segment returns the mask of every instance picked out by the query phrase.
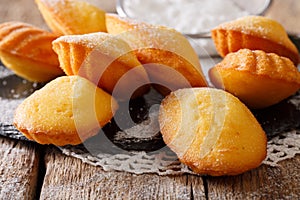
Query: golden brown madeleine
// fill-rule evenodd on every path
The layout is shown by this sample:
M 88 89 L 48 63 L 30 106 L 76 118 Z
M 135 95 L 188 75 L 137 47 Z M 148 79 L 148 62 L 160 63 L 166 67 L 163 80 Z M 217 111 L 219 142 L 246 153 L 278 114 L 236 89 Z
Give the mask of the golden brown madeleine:
M 210 72 L 210 77 L 215 86 L 219 88 L 222 88 L 236 96 L 248 106 L 251 108 L 262 108 L 270 106 L 279 102 L 290 96 L 300 89 L 300 73 L 291 61 L 287 58 L 279 56 L 273 53 L 266 53 L 260 50 L 256 50 L 252 51 L 248 49 L 242 49 L 237 52 L 228 54 L 224 59 L 224 60 L 212 68 Z
M 201 69 L 201 66 L 199 62 L 199 58 L 187 39 L 180 33 L 173 29 L 161 26 L 156 26 L 140 22 L 125 18 L 122 18 L 113 14 L 107 14 L 106 19 L 107 31 L 112 34 L 116 34 L 127 42 L 134 49 L 139 60 L 144 65 L 147 72 L 152 83 L 157 83 L 170 89 L 173 90 L 186 87 L 207 86 L 207 84 Z
M 87 80 L 78 76 L 63 76 L 52 81 L 42 88 L 34 93 L 22 102 L 15 111 L 14 124 L 28 139 L 34 140 L 41 144 L 52 144 L 60 146 L 69 145 L 67 144 L 75 145 L 79 144 L 96 134 L 100 128 L 110 121 L 118 107 L 117 102 L 108 94 Z
M 48 81 L 58 76 L 63 74 L 63 71 L 60 69 L 57 54 L 52 50 L 52 41 L 56 39 L 57 36 L 44 30 L 40 29 L 29 24 L 18 22 L 7 22 L 0 25 L 0 56 L 1 60 L 6 67 L 14 71 L 18 75 L 22 77 L 31 81 L 43 82 Z
M 53 32 L 60 35 L 81 34 L 96 32 L 106 32 L 105 19 L 105 11 L 102 10 L 88 3 L 83 1 L 73 0 L 35 0 L 36 3 L 47 24 Z
M 259 16 L 247 16 L 230 22 L 224 23 L 220 25 L 212 30 L 212 37 L 215 44 L 217 50 L 222 57 L 226 55 L 231 52 L 235 52 L 241 49 L 245 48 L 253 50 L 262 50 L 268 53 L 275 53 L 281 56 L 288 57 L 296 66 L 299 62 L 299 53 L 295 45 L 291 41 L 288 36 L 284 28 L 277 22 L 271 19 L 265 17 Z
M 126 42 L 110 34 L 98 32 L 100 33 L 94 33 L 82 35 L 78 35 L 62 36 L 53 42 L 53 47 L 59 57 L 61 67 L 65 71 L 67 75 L 79 75 L 85 77 L 98 85 L 99 87 L 112 94 L 114 91 L 114 96 L 119 99 L 127 99 L 131 97 L 131 95 L 137 96 L 143 94 L 147 89 L 147 87 L 143 87 L 136 91 L 139 87 L 149 83 L 148 76 L 144 68 L 137 59 L 132 50 Z
M 255 118 L 245 105 L 232 95 L 222 90 L 211 88 L 190 88 L 178 90 L 172 93 L 164 99 L 161 105 L 159 115 L 159 121 L 162 135 L 165 142 L 177 155 L 180 161 L 188 166 L 196 173 L 215 176 L 240 174 L 254 168 L 258 167 L 265 158 L 267 151 L 267 138 L 262 128 Z

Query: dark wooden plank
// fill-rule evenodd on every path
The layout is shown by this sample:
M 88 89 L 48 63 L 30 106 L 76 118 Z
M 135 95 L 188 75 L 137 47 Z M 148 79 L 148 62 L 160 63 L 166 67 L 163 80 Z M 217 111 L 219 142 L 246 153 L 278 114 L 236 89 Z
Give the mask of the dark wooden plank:
M 197 199 L 195 200 L 202 199 L 207 199 L 207 195 L 206 192 L 207 192 L 205 187 L 206 187 L 205 177 L 204 178 L 199 176 L 195 176 L 189 175 L 188 177 L 188 181 L 191 186 L 191 190 L 192 196 L 191 194 L 191 199 Z
M 39 168 L 39 155 L 37 145 L 29 142 L 18 141 L 16 140 L 0 137 L 0 199 L 35 199 L 37 191 L 38 176 Z
M 300 157 L 299 155 L 294 158 L 280 163 L 279 167 L 272 167 L 263 165 L 259 168 L 246 173 L 239 176 L 229 177 L 207 177 L 208 195 L 209 199 L 277 199 L 300 199 Z
M 46 157 L 46 175 L 42 191 L 41 199 L 80 198 L 80 199 L 95 198 L 107 199 L 111 198 L 132 199 L 163 199 L 167 198 L 172 199 L 205 199 L 205 194 L 204 185 L 201 177 L 184 175 L 180 176 L 159 176 L 154 174 L 136 175 L 119 172 L 105 172 L 98 167 L 94 167 L 83 163 L 80 160 L 62 155 L 59 151 L 54 149 L 49 152 Z M 279 167 L 262 166 L 256 169 L 239 176 L 227 177 L 206 177 L 208 197 L 212 199 L 235 199 L 272 198 L 276 199 L 291 198 L 299 198 L 300 190 L 300 155 L 295 158 L 281 163 Z
M 190 199 L 195 192 L 198 198 L 205 199 L 205 196 L 202 178 L 195 176 L 191 178 L 187 175 L 175 176 L 160 176 L 153 174 L 136 175 L 123 172 L 104 172 L 101 168 L 82 163 L 81 160 L 63 155 L 56 149 L 51 149 L 46 154 L 46 173 L 43 186 L 41 193 L 41 199 L 92 199 L 96 198 L 105 199 Z M 192 193 L 192 188 L 194 188 L 194 193 Z

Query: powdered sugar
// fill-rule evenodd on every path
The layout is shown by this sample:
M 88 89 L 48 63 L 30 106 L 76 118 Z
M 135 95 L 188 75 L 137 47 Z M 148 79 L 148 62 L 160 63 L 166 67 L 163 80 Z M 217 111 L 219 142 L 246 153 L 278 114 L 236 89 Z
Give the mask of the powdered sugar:
M 14 112 L 17 107 L 24 99 L 17 99 L 13 100 L 9 99 L 4 99 L 0 98 L 0 109 L 1 113 L 0 118 L 0 122 L 7 124 L 12 124 L 12 120 L 14 115 Z
M 300 94 L 299 96 L 295 96 L 295 98 L 290 99 L 289 102 L 295 105 L 298 110 L 300 110 Z
M 0 62 L 0 78 L 6 77 L 11 75 L 15 75 L 13 74 L 15 73 L 10 70 L 8 70 L 3 66 L 2 66 Z M 2 80 L 2 84 L 3 86 L 3 82 Z M 5 85 L 5 82 L 4 83 Z
M 1 65 L 1 62 L 0 64 L 0 118 L 0 124 L 12 124 L 14 114 L 15 110 L 20 103 L 28 96 L 41 86 L 41 84 L 36 83 L 28 81 L 18 77 L 10 70 Z
M 151 138 L 156 136 L 159 132 L 158 117 L 158 112 L 159 108 L 160 107 L 156 106 L 149 112 L 149 116 L 148 119 L 144 121 L 140 124 L 137 124 L 137 125 L 123 131 L 118 131 L 115 137 L 115 140 L 121 140 L 131 138 L 135 138 L 139 139 L 139 138 L 143 139 L 147 138 L 151 139 Z
M 96 50 L 94 54 L 90 54 L 88 59 L 95 58 L 92 56 L 99 56 L 99 52 L 106 55 L 110 56 L 113 58 L 117 58 L 121 56 L 123 56 L 132 51 L 132 50 L 128 44 L 120 38 L 120 37 L 105 33 L 101 32 L 96 32 L 98 33 L 93 33 L 78 35 L 70 35 L 62 36 L 56 39 L 53 43 L 55 45 L 62 43 L 68 43 L 72 49 L 72 45 L 77 44 L 82 46 L 84 48 L 78 48 L 77 53 L 75 50 L 71 51 L 71 52 L 75 51 L 77 54 L 79 50 L 86 49 L 89 51 Z
M 123 3 L 123 7 L 126 13 L 129 17 L 139 19 L 154 24 L 169 26 L 174 28 L 181 32 L 193 34 L 209 31 L 209 29 L 223 22 L 251 14 L 260 12 L 260 9 L 263 5 L 264 1 L 255 1 L 250 5 L 246 1 L 213 0 L 172 0 L 174 1 L 166 0 L 154 0 L 150 1 L 134 0 L 125 0 Z M 245 7 L 249 5 L 249 9 Z

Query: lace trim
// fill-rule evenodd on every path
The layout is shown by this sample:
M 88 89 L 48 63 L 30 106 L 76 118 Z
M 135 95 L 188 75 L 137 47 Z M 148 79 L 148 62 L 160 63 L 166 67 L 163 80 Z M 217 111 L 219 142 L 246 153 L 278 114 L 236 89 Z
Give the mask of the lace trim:
M 77 146 L 59 147 L 64 154 L 75 157 L 89 164 L 102 167 L 106 171 L 112 171 L 112 170 L 128 172 L 137 174 L 150 173 L 156 173 L 160 175 L 177 174 L 184 174 L 182 173 L 194 174 L 189 168 L 179 162 L 176 156 L 171 150 L 166 147 L 153 153 L 147 153 L 144 151 L 127 151 L 119 153 L 104 153 L 107 151 L 101 151 L 96 155 L 89 153 L 83 145 Z M 23 100 L 28 95 L 41 86 L 35 83 L 31 83 L 23 80 L 15 76 L 7 70 L 0 66 L 0 86 L 3 94 L 0 98 L 0 127 L 0 135 L 20 140 L 27 140 L 12 124 L 13 115 L 16 108 Z M 284 160 L 289 159 L 300 153 L 300 129 L 295 129 L 290 131 L 279 131 L 280 133 L 276 136 L 274 136 L 268 141 L 267 156 L 263 164 L 271 166 L 278 166 L 278 163 Z M 134 132 L 141 129 L 131 129 L 126 132 L 118 132 L 115 139 L 118 143 L 122 138 L 129 139 L 132 131 Z M 300 110 L 300 92 L 287 102 L 296 107 L 297 111 Z M 150 122 L 145 122 L 144 125 L 148 125 L 152 127 L 151 122 L 156 117 L 150 113 Z M 142 137 L 146 137 L 151 138 L 151 140 L 160 140 L 160 138 L 147 134 Z M 294 115 L 293 120 L 298 123 L 299 122 L 298 115 Z
M 57 147 L 61 150 L 63 154 L 77 158 L 83 162 L 92 165 L 102 167 L 106 171 L 119 171 L 128 172 L 136 174 L 153 173 L 160 175 L 175 175 L 187 173 L 188 174 L 195 174 L 186 166 L 179 162 L 175 154 L 170 149 L 166 148 L 162 151 L 154 153 L 147 153 L 144 151 L 133 151 L 126 154 L 116 154 L 100 153 L 96 155 L 92 155 L 82 144 L 77 146 Z M 267 156 L 263 163 L 270 166 L 277 167 L 279 162 L 295 157 L 295 155 L 300 154 L 300 129 L 294 130 L 283 133 L 275 137 L 268 141 Z M 0 124 L 0 134 L 12 138 L 20 140 L 28 140 L 15 129 L 13 125 L 6 125 Z
M 267 156 L 263 163 L 267 165 L 274 166 L 278 166 L 278 162 L 295 157 L 296 154 L 300 154 L 300 130 L 294 130 L 284 133 L 280 134 L 280 135 L 273 138 L 269 141 L 268 140 Z
M 124 154 L 117 154 L 113 155 L 109 154 L 100 154 L 96 156 L 92 156 L 83 146 L 69 146 L 67 147 L 60 147 L 63 154 L 81 159 L 85 163 L 90 164 L 94 166 L 100 166 L 106 171 L 121 171 L 128 172 L 136 174 L 151 173 L 155 173 L 161 175 L 176 175 L 186 173 L 191 174 L 195 174 L 186 166 L 180 163 L 177 158 L 175 154 L 171 152 L 171 150 L 167 149 L 164 151 L 160 152 L 150 155 L 143 151 L 139 152 L 132 152 L 128 155 Z M 275 137 L 268 142 L 267 156 L 263 163 L 263 164 L 275 167 L 278 166 L 278 162 L 288 159 L 293 158 L 295 155 L 300 153 L 300 130 L 294 130 L 282 134 L 279 136 Z

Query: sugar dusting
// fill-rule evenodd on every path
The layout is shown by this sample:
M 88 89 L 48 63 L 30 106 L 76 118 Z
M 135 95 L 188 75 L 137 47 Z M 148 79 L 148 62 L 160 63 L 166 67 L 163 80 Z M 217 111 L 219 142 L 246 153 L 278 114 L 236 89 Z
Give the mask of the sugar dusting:
M 14 75 L 14 71 L 13 73 L 12 71 L 7 69 L 1 65 L 1 62 L 0 65 L 0 78 L 6 77 L 12 75 Z M 5 84 L 5 80 L 4 83 L 3 82 L 2 80 L 2 84 L 4 84 Z
M 132 50 L 128 44 L 120 38 L 117 37 L 110 34 L 105 33 L 101 32 L 96 32 L 98 33 L 93 33 L 78 35 L 70 35 L 62 36 L 56 39 L 53 43 L 56 44 L 63 43 L 67 43 L 71 45 L 71 46 L 75 44 L 81 45 L 85 47 L 91 51 L 92 50 L 96 50 L 94 55 L 99 56 L 97 53 L 98 51 L 106 55 L 108 55 L 114 58 L 117 58 L 126 54 Z M 94 54 L 90 54 L 91 57 Z
M 37 86 L 37 83 L 32 83 L 32 88 L 31 88 L 27 90 L 19 90 L 16 88 L 12 87 L 6 91 L 5 88 L 9 88 L 11 83 L 10 82 L 8 78 L 14 75 L 14 73 L 6 68 L 0 63 L 0 89 L 2 90 L 0 94 L 0 123 L 3 124 L 12 124 L 15 110 L 20 103 L 24 100 L 25 96 L 27 96 L 33 92 L 34 88 L 38 87 Z M 24 85 L 28 84 L 28 81 L 19 79 L 16 79 L 16 81 L 21 81 Z M 3 92 L 7 94 L 3 95 Z
M 13 118 L 15 110 L 17 107 L 24 99 L 13 99 L 15 100 L 8 99 L 4 99 L 0 98 L 0 114 L 1 112 L 0 118 L 0 122 L 3 123 L 8 124 L 12 124 L 13 120 Z
M 291 103 L 295 105 L 298 110 L 300 110 L 300 89 L 298 92 L 293 98 L 289 99 L 289 103 Z
M 150 139 L 156 136 L 159 132 L 160 131 L 158 121 L 158 114 L 159 106 L 152 106 L 150 110 L 149 115 L 147 119 L 141 123 L 134 126 L 128 129 L 121 131 L 117 132 L 116 137 L 115 135 L 115 140 L 120 140 L 134 138 L 139 139 L 143 139 L 148 138 Z

